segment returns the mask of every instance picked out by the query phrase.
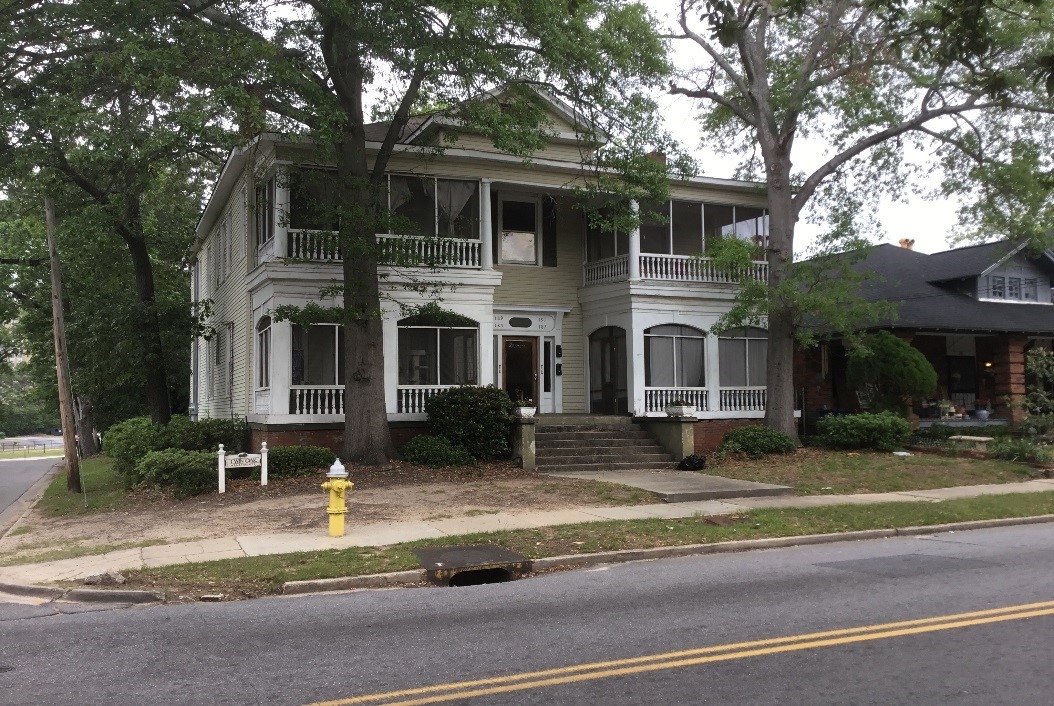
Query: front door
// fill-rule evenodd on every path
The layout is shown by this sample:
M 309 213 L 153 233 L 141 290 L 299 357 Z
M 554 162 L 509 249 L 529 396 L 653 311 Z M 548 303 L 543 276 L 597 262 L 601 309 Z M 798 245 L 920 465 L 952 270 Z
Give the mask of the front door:
M 535 406 L 538 402 L 537 390 L 538 370 L 538 339 L 533 337 L 504 337 L 502 345 L 502 357 L 503 387 L 515 403 L 522 399 L 531 400 Z

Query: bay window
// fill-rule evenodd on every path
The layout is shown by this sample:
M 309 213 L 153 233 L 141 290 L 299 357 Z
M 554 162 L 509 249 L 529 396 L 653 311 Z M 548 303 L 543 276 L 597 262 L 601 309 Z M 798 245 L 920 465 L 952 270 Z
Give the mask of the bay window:
M 420 314 L 402 319 L 398 324 L 398 337 L 399 385 L 418 386 L 441 386 L 474 385 L 478 383 L 478 324 L 467 317 L 447 313 L 443 315 Z
M 719 356 L 720 386 L 733 388 L 742 387 L 761 387 L 766 385 L 767 348 L 767 330 L 754 327 L 745 327 L 726 331 L 719 337 Z
M 661 325 L 644 330 L 645 387 L 671 387 L 700 388 L 705 387 L 705 333 L 692 327 L 676 325 Z
M 291 384 L 295 386 L 335 386 L 344 384 L 344 360 L 343 327 L 335 324 L 316 324 L 305 327 L 294 323 L 292 330 Z

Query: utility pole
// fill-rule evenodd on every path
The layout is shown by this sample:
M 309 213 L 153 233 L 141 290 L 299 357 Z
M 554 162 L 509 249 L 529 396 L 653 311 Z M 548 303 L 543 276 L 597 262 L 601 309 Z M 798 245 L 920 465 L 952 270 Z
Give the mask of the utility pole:
M 53 203 L 50 196 L 45 196 L 46 235 L 50 261 L 51 275 L 51 298 L 53 317 L 53 331 L 61 423 L 67 472 L 67 491 L 77 493 L 83 493 L 80 477 L 79 460 L 75 438 L 75 429 L 69 368 L 65 335 L 61 274 L 56 238 L 57 226 Z

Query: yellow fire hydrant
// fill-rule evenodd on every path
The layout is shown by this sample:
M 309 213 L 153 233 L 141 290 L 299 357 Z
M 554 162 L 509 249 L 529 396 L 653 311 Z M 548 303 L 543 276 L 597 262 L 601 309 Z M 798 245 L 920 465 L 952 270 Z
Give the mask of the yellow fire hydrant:
M 348 510 L 345 501 L 346 493 L 351 491 L 354 484 L 346 480 L 348 474 L 338 457 L 327 474 L 328 481 L 321 485 L 322 490 L 329 492 L 329 504 L 327 510 L 329 517 L 329 536 L 334 537 L 345 536 L 345 516 Z

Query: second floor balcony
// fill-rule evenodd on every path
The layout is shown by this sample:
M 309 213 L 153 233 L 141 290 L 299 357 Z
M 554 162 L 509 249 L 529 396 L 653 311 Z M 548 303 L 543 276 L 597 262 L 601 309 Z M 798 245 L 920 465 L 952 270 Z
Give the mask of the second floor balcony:
M 583 264 L 583 285 L 587 286 L 632 280 L 728 284 L 736 284 L 745 278 L 765 282 L 768 275 L 768 264 L 764 261 L 753 261 L 744 272 L 724 270 L 717 267 L 711 258 L 696 256 L 642 253 L 634 255 L 621 255 Z

